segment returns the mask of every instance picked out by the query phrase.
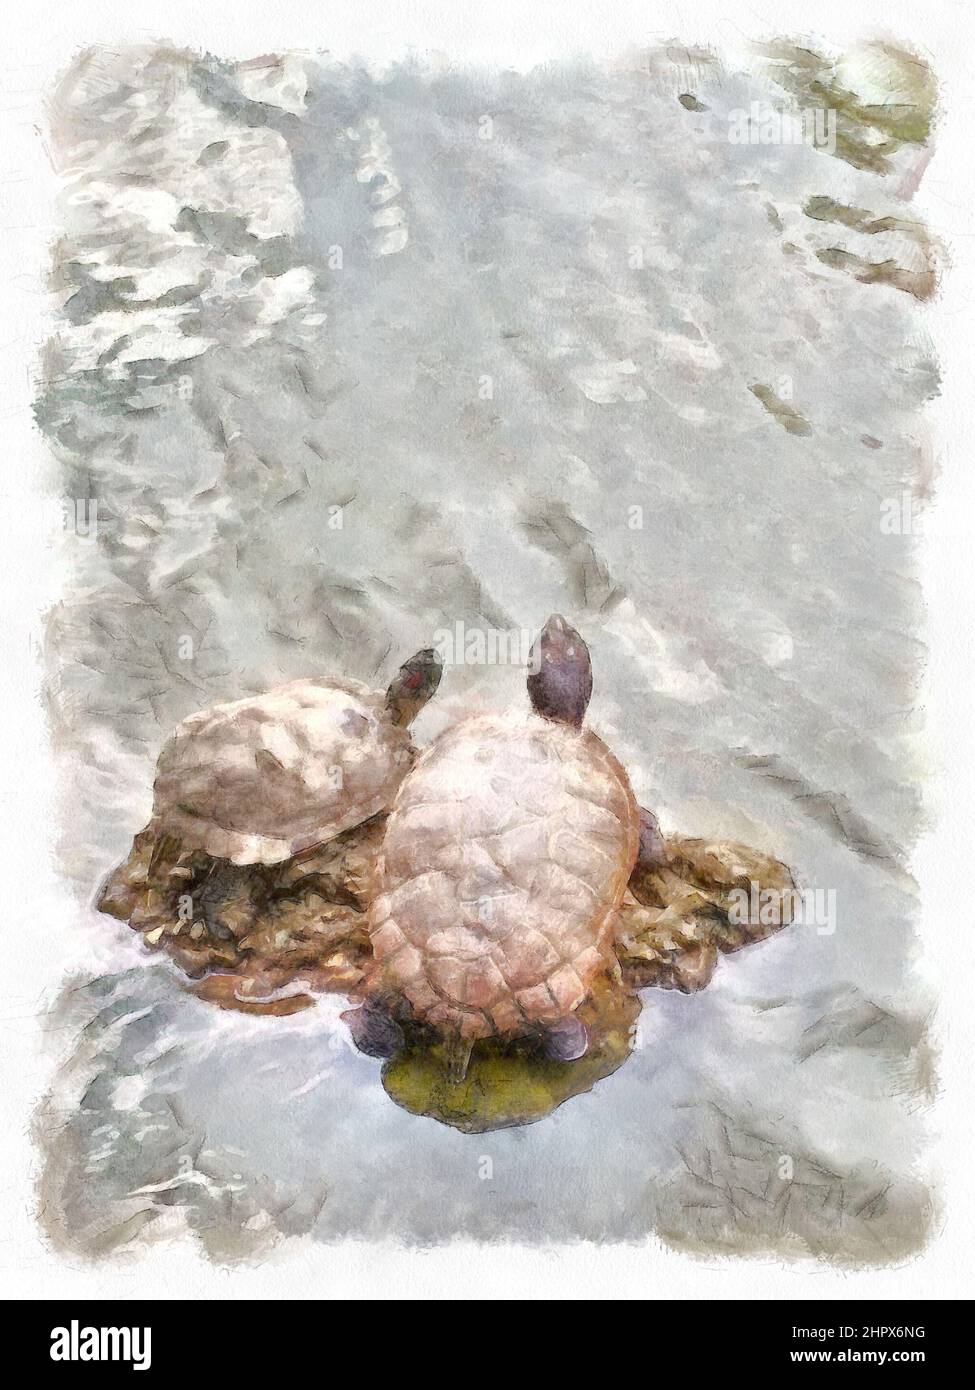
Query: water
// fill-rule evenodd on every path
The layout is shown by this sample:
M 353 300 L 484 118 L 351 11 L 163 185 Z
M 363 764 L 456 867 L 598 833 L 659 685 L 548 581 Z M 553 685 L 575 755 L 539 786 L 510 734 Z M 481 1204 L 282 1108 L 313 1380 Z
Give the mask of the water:
M 906 864 L 919 819 L 921 608 L 911 531 L 880 525 L 891 499 L 924 499 L 918 413 L 938 380 L 916 299 L 888 283 L 863 283 L 836 252 L 917 269 L 929 252 L 915 231 L 860 231 L 804 212 L 811 197 L 898 218 L 920 146 L 893 148 L 887 175 L 804 145 L 740 145 L 726 138 L 733 111 L 785 96 L 759 61 L 742 74 L 655 57 L 613 70 L 557 65 L 529 76 L 400 68 L 385 76 L 291 59 L 285 69 L 245 71 L 179 54 L 122 52 L 78 67 L 59 100 L 63 157 L 76 176 L 65 203 L 61 274 L 74 285 L 38 414 L 65 467 L 65 496 L 98 499 L 98 538 L 69 537 L 74 576 L 51 626 L 53 708 L 65 769 L 63 867 L 78 888 L 78 930 L 114 954 L 106 972 L 70 985 L 57 1020 L 79 1038 L 41 1117 L 48 1221 L 61 1240 L 94 1254 L 190 1226 L 218 1260 L 253 1255 L 291 1232 L 403 1239 L 664 1239 L 699 1250 L 810 1252 L 838 1260 L 891 1261 L 915 1248 L 930 1220 L 922 1182 L 925 998 L 914 976 L 916 898 Z M 154 756 L 172 723 L 203 704 L 323 671 L 380 683 L 440 627 L 535 629 L 552 610 L 567 613 L 591 645 L 596 685 L 589 719 L 627 765 L 638 797 L 675 831 L 737 838 L 789 862 L 807 886 L 836 893 L 835 932 L 801 925 L 722 963 L 712 987 L 693 999 L 646 991 L 636 1054 L 614 1075 L 533 1127 L 470 1137 L 397 1109 L 379 1086 L 378 1065 L 348 1048 L 337 1000 L 284 1020 L 229 1016 L 183 994 L 177 978 L 87 904 L 148 814 Z M 453 666 L 415 730 L 423 742 L 460 715 L 525 699 L 517 666 Z M 750 389 L 759 384 L 809 426 L 790 431 Z

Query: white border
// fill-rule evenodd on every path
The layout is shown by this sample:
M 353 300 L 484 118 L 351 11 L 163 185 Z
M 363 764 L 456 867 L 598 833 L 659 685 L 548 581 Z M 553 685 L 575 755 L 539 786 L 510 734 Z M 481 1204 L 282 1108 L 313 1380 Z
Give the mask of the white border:
M 472 0 L 330 0 L 242 0 L 207 6 L 196 0 L 75 0 L 27 5 L 5 21 L 0 142 L 0 377 L 3 649 L 0 664 L 0 786 L 4 791 L 0 905 L 0 1174 L 0 1292 L 4 1297 L 309 1298 L 948 1299 L 972 1297 L 975 1226 L 970 1169 L 975 1157 L 973 1114 L 975 925 L 962 882 L 973 812 L 973 520 L 971 311 L 975 300 L 972 142 L 975 125 L 971 7 L 945 0 L 922 7 L 902 0 L 820 0 L 810 3 L 654 5 L 644 0 Z M 51 816 L 52 780 L 37 692 L 38 613 L 57 597 L 58 577 L 34 527 L 31 482 L 50 468 L 30 415 L 37 348 L 48 332 L 42 278 L 56 224 L 52 204 L 54 178 L 43 144 L 43 102 L 56 74 L 84 46 L 164 39 L 240 59 L 286 48 L 362 55 L 381 64 L 412 51 L 523 68 L 568 53 L 610 57 L 631 45 L 676 38 L 733 51 L 749 38 L 811 34 L 835 47 L 880 31 L 927 49 L 942 83 L 946 117 L 916 205 L 950 248 L 954 267 L 929 319 L 945 375 L 945 390 L 936 410 L 942 471 L 925 564 L 932 654 L 925 697 L 933 748 L 944 766 L 931 808 L 943 821 L 916 857 L 924 894 L 924 945 L 943 1000 L 937 1030 L 942 1043 L 939 1165 L 946 1209 L 940 1236 L 922 1255 L 896 1269 L 852 1272 L 765 1260 L 696 1260 L 657 1245 L 528 1249 L 453 1245 L 419 1253 L 352 1242 L 333 1247 L 293 1241 L 260 1267 L 223 1271 L 202 1258 L 191 1240 L 153 1249 L 144 1258 L 90 1264 L 55 1254 L 43 1243 L 31 1213 L 35 1164 L 25 1128 L 47 1076 L 36 1033 L 72 953 L 57 924 L 65 918 L 44 847 Z

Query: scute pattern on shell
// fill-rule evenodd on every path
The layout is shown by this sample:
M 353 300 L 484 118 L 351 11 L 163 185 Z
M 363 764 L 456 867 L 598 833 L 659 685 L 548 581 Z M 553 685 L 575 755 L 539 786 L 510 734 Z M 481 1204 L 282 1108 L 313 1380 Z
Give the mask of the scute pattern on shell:
M 379 892 L 370 913 L 370 936 L 377 966 L 369 987 L 373 993 L 402 995 L 416 1018 L 465 1037 L 517 1036 L 568 1014 L 583 1001 L 593 978 L 606 961 L 607 937 L 637 854 L 639 812 L 624 770 L 597 736 L 531 715 L 506 719 L 489 716 L 469 720 L 445 734 L 422 756 L 401 788 L 388 823 L 379 862 Z
M 393 724 L 385 713 L 384 697 L 358 682 L 333 679 L 311 679 L 292 682 L 263 695 L 217 705 L 188 717 L 174 731 L 159 756 L 154 792 L 154 822 L 159 833 L 171 833 L 214 856 L 240 864 L 281 862 L 300 850 L 334 837 L 387 807 L 411 763 L 413 748 L 407 731 Z

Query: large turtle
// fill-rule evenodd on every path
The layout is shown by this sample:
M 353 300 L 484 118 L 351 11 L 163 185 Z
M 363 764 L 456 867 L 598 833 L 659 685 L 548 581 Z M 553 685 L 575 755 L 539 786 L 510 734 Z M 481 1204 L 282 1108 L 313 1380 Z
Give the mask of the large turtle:
M 578 1009 L 621 951 L 640 983 L 696 989 L 710 978 L 719 949 L 732 949 L 757 935 L 754 927 L 733 925 L 727 912 L 693 882 L 702 856 L 689 847 L 679 874 L 653 816 L 638 806 L 623 766 L 583 720 L 593 685 L 589 652 L 581 637 L 561 616 L 551 617 L 533 650 L 528 684 L 531 713 L 474 717 L 446 731 L 420 756 L 393 803 L 379 852 L 368 929 L 373 958 L 360 988 L 367 1002 L 346 1016 L 358 1047 L 374 1055 L 392 1055 L 402 1043 L 404 1020 L 431 1028 L 449 1042 L 450 1072 L 462 1079 L 473 1044 L 479 1039 L 537 1037 L 551 1057 L 569 1061 L 584 1056 L 589 1040 Z M 701 879 L 705 886 L 739 881 L 719 854 Z
M 337 678 L 301 679 L 256 696 L 212 706 L 183 720 L 163 746 L 157 763 L 152 820 L 135 839 L 131 855 L 104 886 L 99 905 L 143 930 L 153 945 L 166 933 L 175 941 L 183 932 L 179 963 L 190 969 L 237 962 L 240 942 L 265 919 L 269 903 L 318 870 L 308 866 L 318 851 L 365 823 L 374 829 L 374 818 L 388 807 L 416 755 L 407 727 L 438 686 L 443 667 L 435 650 L 424 649 L 405 662 L 385 692 L 375 692 L 360 682 Z M 347 883 L 343 887 L 346 902 L 356 901 Z

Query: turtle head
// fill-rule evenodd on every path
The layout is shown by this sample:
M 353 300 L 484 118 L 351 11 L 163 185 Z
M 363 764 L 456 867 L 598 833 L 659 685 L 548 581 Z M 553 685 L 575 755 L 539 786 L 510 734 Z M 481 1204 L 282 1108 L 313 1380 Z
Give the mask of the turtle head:
M 587 646 L 577 631 L 560 615 L 551 615 L 531 650 L 527 683 L 533 709 L 541 716 L 581 728 L 592 690 L 591 660 Z
M 403 727 L 410 725 L 416 716 L 438 688 L 443 670 L 441 658 L 433 648 L 426 648 L 419 651 L 402 665 L 388 688 L 386 699 L 386 706 L 394 723 Z

